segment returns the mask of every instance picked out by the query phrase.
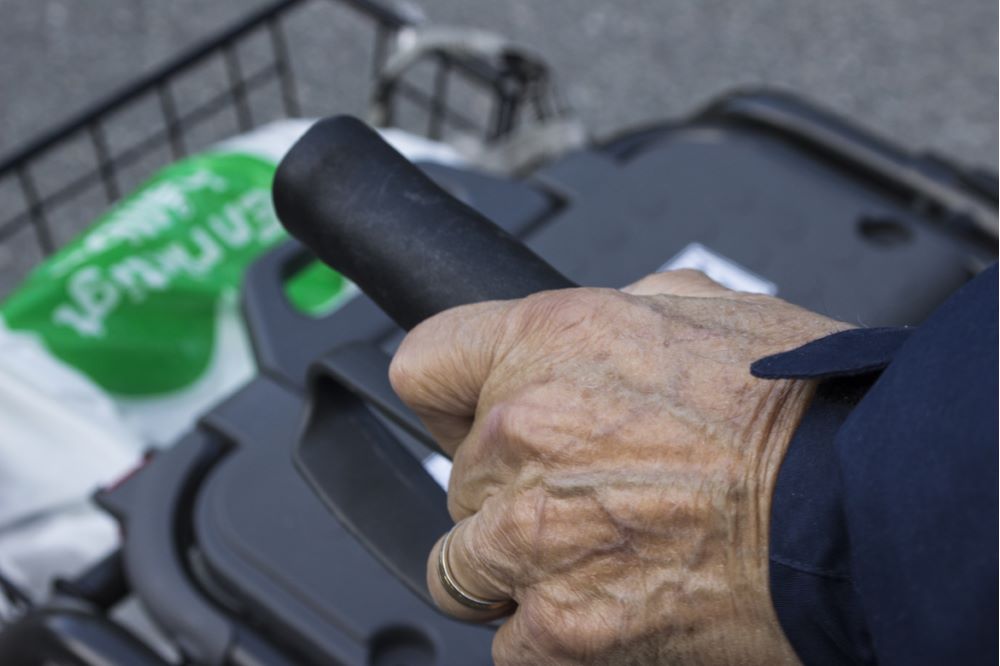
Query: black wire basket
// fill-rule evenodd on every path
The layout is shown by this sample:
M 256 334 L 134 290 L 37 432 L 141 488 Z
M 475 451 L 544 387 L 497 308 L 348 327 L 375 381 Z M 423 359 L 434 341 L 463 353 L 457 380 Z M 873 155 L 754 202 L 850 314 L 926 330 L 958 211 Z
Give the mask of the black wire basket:
M 420 23 L 418 16 L 369 0 L 281 0 L 260 9 L 220 33 L 182 53 L 0 159 L 0 297 L 6 295 L 34 265 L 69 241 L 100 213 L 161 166 L 225 138 L 282 117 L 314 117 L 344 112 L 364 114 L 375 94 L 380 74 L 397 34 Z M 378 89 L 379 103 L 389 107 L 387 123 L 438 140 L 455 131 L 487 141 L 500 139 L 516 125 L 519 110 L 533 92 L 510 69 L 482 57 L 435 51 L 404 77 Z

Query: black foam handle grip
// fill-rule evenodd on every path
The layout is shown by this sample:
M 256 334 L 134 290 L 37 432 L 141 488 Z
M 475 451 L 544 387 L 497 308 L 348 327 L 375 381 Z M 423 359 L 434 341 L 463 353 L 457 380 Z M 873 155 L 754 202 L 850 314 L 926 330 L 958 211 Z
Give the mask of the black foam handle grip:
M 350 116 L 338 116 L 317 122 L 292 148 L 278 167 L 273 192 L 276 211 L 285 228 L 326 263 L 352 280 L 404 329 L 410 329 L 428 317 L 451 307 L 480 301 L 519 298 L 539 291 L 576 286 L 507 232 L 444 191 L 365 124 Z

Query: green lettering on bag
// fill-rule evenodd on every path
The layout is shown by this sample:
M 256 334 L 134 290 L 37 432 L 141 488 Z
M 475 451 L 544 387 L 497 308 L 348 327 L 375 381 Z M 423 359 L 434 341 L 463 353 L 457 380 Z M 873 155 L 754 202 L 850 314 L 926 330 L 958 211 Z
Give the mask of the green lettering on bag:
M 77 368 L 111 393 L 134 396 L 153 395 L 180 390 L 199 379 L 213 356 L 218 307 L 236 292 L 249 263 L 286 236 L 273 211 L 270 194 L 275 165 L 261 158 L 237 153 L 207 153 L 168 166 L 102 216 L 88 230 L 37 267 L 0 308 L 0 313 L 11 329 L 35 332 L 54 356 Z M 286 290 L 291 301 L 303 311 L 315 313 L 332 309 L 354 293 L 352 285 L 332 270 L 316 263 L 294 277 Z

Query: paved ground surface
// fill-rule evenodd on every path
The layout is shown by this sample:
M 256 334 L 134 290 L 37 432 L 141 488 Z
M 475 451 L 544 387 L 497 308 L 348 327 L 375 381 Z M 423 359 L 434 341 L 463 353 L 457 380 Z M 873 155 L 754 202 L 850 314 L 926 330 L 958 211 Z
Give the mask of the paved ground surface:
M 563 92 L 594 134 L 606 134 L 632 124 L 686 114 L 729 88 L 764 84 L 783 87 L 811 97 L 908 146 L 932 148 L 966 162 L 996 168 L 998 132 L 998 6 L 994 0 L 593 0 L 420 0 L 429 19 L 438 23 L 476 26 L 506 34 L 545 55 L 561 79 Z M 0 0 L 0 156 L 269 0 L 87 0 Z M 295 11 L 286 29 L 306 115 L 363 111 L 368 90 L 367 63 L 373 36 L 368 23 L 324 0 L 313 0 Z M 42 190 L 52 190 L 92 165 L 93 157 L 84 134 L 74 148 L 32 168 Z M 150 97 L 116 117 L 107 135 L 112 151 L 119 151 L 149 133 L 157 120 L 157 99 Z M 225 84 L 225 63 L 219 58 L 180 80 L 173 90 L 182 110 L 216 94 Z M 102 193 L 95 191 L 65 207 L 53 224 L 57 241 L 63 242 L 107 206 Z M 0 292 L 38 258 L 6 241 L 0 247 Z M 194 149 L 238 131 L 233 113 L 225 113 L 197 130 L 187 146 Z M 164 148 L 122 176 L 121 191 L 127 191 L 172 156 Z M 253 98 L 256 122 L 281 113 L 276 88 L 263 89 Z M 0 225 L 21 198 L 13 178 L 0 179 Z M 243 65 L 248 72 L 268 49 L 262 38 L 242 51 Z
M 997 165 L 997 3 L 993 0 L 702 0 L 624 0 L 593 2 L 575 0 L 421 0 L 428 16 L 436 22 L 475 25 L 505 33 L 543 52 L 561 76 L 568 97 L 594 131 L 605 132 L 638 121 L 685 113 L 720 91 L 734 86 L 764 83 L 783 86 L 808 94 L 907 144 L 933 147 L 972 162 Z M 61 118 L 259 4 L 245 0 L 175 0 L 164 2 L 124 0 L 0 0 L 0 154 Z M 301 45 L 326 62 L 340 41 L 356 42 L 361 36 L 355 27 L 319 29 L 314 25 L 300 36 Z M 305 90 L 331 86 L 329 69 L 322 77 L 304 80 Z

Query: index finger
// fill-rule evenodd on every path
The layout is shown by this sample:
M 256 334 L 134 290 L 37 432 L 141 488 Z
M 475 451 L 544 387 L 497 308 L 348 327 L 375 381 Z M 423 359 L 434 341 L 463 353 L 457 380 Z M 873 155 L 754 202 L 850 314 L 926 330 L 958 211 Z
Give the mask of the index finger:
M 452 455 L 468 433 L 474 419 L 482 387 L 492 370 L 504 329 L 504 321 L 513 301 L 491 301 L 452 308 L 426 320 L 413 329 L 403 340 L 390 365 L 389 376 L 392 386 L 401 399 L 419 416 L 446 453 Z

